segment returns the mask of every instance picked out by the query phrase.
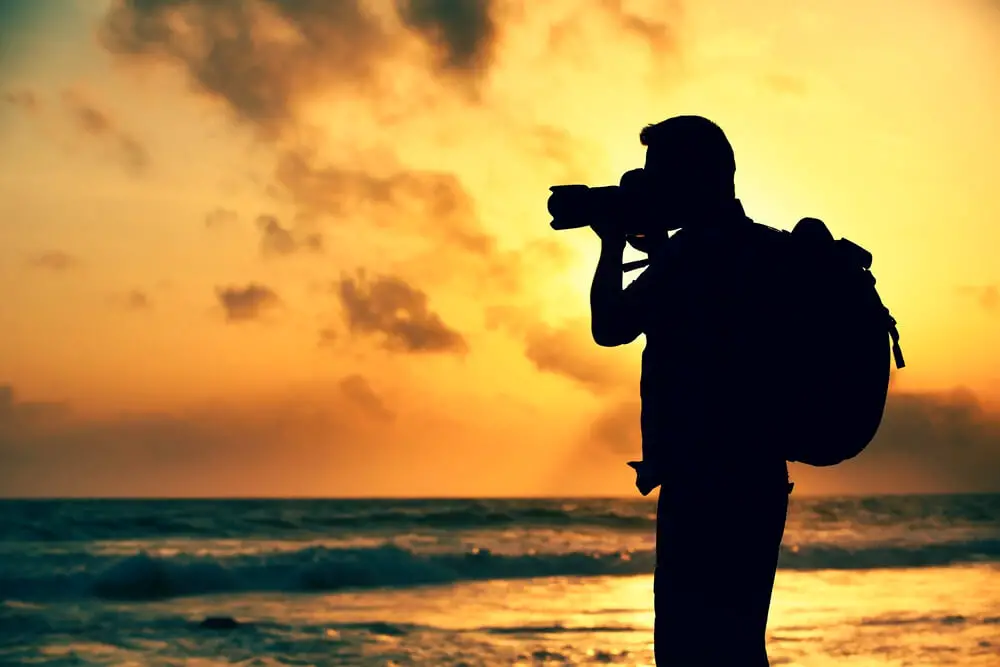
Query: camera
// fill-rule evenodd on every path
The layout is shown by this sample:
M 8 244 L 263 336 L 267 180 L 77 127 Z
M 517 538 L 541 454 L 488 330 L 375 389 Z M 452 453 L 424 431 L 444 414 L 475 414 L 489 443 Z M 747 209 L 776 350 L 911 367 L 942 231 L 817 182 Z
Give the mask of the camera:
M 624 235 L 645 235 L 657 231 L 674 229 L 664 219 L 655 202 L 655 190 L 649 183 L 644 170 L 640 168 L 624 172 L 619 185 L 599 186 L 595 187 L 577 184 L 551 186 L 547 207 L 553 218 L 550 225 L 555 231 L 585 227 L 604 220 L 614 220 L 625 226 Z

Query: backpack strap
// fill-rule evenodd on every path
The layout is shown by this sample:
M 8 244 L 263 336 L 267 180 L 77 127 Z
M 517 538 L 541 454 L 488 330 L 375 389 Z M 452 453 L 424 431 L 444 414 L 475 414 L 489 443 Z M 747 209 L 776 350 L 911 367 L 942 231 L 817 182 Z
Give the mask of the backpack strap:
M 905 363 L 899 342 L 900 336 L 897 326 L 897 321 L 890 313 L 887 307 L 886 312 L 889 323 L 888 329 L 892 340 L 892 349 L 894 360 L 897 370 L 905 367 Z

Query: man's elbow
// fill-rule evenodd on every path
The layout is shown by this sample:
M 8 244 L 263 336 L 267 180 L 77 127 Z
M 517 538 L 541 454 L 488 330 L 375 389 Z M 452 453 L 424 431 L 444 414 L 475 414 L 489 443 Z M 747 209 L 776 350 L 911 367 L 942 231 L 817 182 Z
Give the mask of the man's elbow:
M 615 347 L 627 344 L 633 341 L 638 336 L 638 332 L 630 332 L 621 327 L 604 327 L 592 326 L 592 335 L 596 344 L 603 347 Z
M 614 338 L 603 332 L 599 333 L 597 332 L 593 332 L 593 338 L 596 344 L 602 347 L 615 347 L 623 344 Z

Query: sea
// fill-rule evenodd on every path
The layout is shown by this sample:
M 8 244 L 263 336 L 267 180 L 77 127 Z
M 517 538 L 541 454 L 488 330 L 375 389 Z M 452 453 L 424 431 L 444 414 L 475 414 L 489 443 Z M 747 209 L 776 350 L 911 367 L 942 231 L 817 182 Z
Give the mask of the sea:
M 361 666 L 652 665 L 654 504 L 651 499 L 313 500 L 12 500 L 0 502 L 0 665 L 171 665 L 200 666 L 356 665 Z M 768 650 L 772 665 L 823 666 L 1000 665 L 1000 495 L 951 495 L 808 498 L 793 494 L 768 627 Z M 730 517 L 718 516 L 717 530 L 726 531 Z M 727 627 L 715 628 L 719 641 L 726 641 Z M 732 558 L 739 558 L 740 544 L 733 543 Z

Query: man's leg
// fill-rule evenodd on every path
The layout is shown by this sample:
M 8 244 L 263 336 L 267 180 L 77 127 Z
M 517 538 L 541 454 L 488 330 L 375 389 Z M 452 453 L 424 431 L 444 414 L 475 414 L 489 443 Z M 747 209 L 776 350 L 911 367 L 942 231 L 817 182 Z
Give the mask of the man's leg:
M 675 494 L 668 500 L 662 490 L 658 513 L 657 536 L 657 569 L 654 576 L 655 654 L 658 665 L 710 665 L 738 661 L 742 667 L 768 666 L 765 644 L 766 625 L 777 563 L 787 512 L 788 488 L 758 488 L 738 493 Z
M 745 530 L 738 530 L 746 549 L 736 557 L 743 563 L 735 569 L 740 575 L 733 588 L 739 598 L 733 601 L 739 615 L 746 618 L 745 624 L 738 625 L 745 633 L 741 643 L 748 651 L 748 665 L 765 667 L 769 664 L 766 651 L 766 630 L 780 550 L 787 514 L 789 487 L 782 489 L 766 489 L 760 500 L 751 502 L 747 509 L 753 514 L 746 514 Z
M 718 568 L 717 559 L 711 554 L 711 545 L 706 543 L 711 515 L 715 513 L 711 502 L 691 491 L 669 493 L 661 490 L 657 516 L 656 570 L 654 574 L 654 652 L 657 665 L 705 665 L 706 645 L 719 628 L 712 616 L 717 596 L 706 586 Z

